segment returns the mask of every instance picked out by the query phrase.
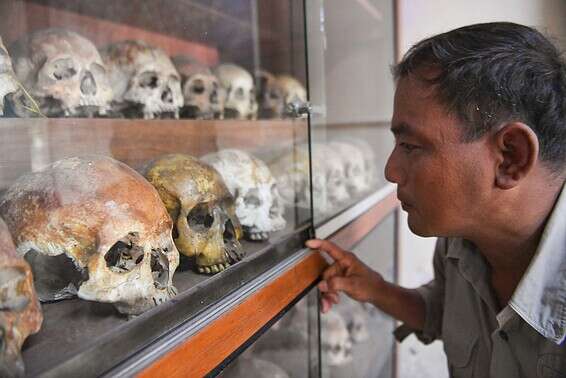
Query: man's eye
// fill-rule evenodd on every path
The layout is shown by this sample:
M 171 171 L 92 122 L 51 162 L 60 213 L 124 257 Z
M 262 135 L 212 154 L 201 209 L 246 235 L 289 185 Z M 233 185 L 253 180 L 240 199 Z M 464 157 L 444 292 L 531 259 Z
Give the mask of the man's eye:
M 403 143 L 399 143 L 399 146 L 405 150 L 406 152 L 410 152 L 414 151 L 414 150 L 419 148 L 420 147 L 412 144 L 405 143 L 401 142 Z

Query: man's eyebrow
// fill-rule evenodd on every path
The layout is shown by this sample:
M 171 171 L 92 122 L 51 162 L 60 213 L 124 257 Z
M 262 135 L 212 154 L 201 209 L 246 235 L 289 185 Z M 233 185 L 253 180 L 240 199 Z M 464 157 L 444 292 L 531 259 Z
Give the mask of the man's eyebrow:
M 391 126 L 391 131 L 395 136 L 406 135 L 410 135 L 408 136 L 415 135 L 419 135 L 419 133 L 412 127 L 408 124 L 404 122 L 400 122 L 402 123 L 395 124 Z

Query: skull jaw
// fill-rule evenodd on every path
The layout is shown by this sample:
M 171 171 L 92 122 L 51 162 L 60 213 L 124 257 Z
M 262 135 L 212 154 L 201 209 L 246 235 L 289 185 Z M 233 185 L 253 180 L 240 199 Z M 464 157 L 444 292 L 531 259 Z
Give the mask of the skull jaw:
M 224 245 L 216 246 L 209 244 L 205 247 L 204 252 L 196 255 L 196 262 L 198 273 L 214 274 L 224 270 L 233 264 L 241 260 L 245 255 L 240 243 L 236 240 L 233 241 L 227 241 Z
M 222 112 L 216 112 L 212 109 L 206 110 L 202 110 L 198 106 L 185 104 L 180 111 L 180 118 L 195 119 L 205 119 L 203 120 L 220 119 Z

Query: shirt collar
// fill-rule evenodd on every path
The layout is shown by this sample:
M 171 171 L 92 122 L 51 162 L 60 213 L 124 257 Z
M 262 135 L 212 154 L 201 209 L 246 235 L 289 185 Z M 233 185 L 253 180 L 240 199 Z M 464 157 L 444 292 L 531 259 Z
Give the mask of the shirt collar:
M 562 343 L 566 338 L 566 184 L 562 190 L 558 200 L 546 225 L 533 260 L 517 287 L 509 303 L 510 307 L 515 311 L 529 324 L 543 336 L 558 344 Z

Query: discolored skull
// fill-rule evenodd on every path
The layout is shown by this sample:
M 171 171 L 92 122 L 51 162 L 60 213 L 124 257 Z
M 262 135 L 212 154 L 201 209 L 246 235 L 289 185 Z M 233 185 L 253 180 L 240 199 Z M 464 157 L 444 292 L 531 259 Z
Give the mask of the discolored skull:
M 364 155 L 363 155 L 359 148 L 352 144 L 340 141 L 334 141 L 329 143 L 330 149 L 336 153 L 342 162 L 344 168 L 345 180 L 346 186 L 349 194 L 353 196 L 359 195 L 368 190 L 369 190 L 369 182 L 366 176 Z
M 320 316 L 321 323 L 320 327 L 321 337 L 321 349 L 324 360 L 329 366 L 338 366 L 347 364 L 352 361 L 352 344 L 349 333 L 344 320 L 341 315 L 333 310 L 332 310 Z
M 240 150 L 231 149 L 222 151 L 202 157 L 203 161 L 213 166 L 222 176 L 230 192 L 235 197 L 236 213 L 243 227 L 244 235 L 248 240 L 257 241 L 268 239 L 269 233 L 283 229 L 286 223 L 283 217 L 284 207 L 277 188 L 276 182 L 269 169 L 265 163 L 252 155 Z
M 15 72 L 18 79 L 38 103 L 41 111 L 44 115 L 56 117 L 64 115 L 69 116 L 91 117 L 97 115 L 105 115 L 109 108 L 112 97 L 112 89 L 109 83 L 106 69 L 94 44 L 82 36 L 70 30 L 58 29 L 45 29 L 32 33 L 16 43 L 12 52 Z
M 257 89 L 258 117 L 261 118 L 281 118 L 283 115 L 285 106 L 283 88 L 280 86 L 278 81 L 273 75 L 266 71 L 262 70 L 256 75 L 258 84 Z
M 0 36 L 0 116 L 4 115 L 4 103 L 6 96 L 13 93 L 17 91 L 18 87 L 18 83 L 15 77 L 12 65 L 11 59 L 2 41 L 2 39 Z
M 184 99 L 184 104 L 181 110 L 181 117 L 193 119 L 223 119 L 224 105 L 226 95 L 225 91 L 221 86 L 216 76 L 212 74 L 210 69 L 187 57 L 183 56 L 178 56 L 173 59 L 175 66 L 180 74 L 182 79 L 182 88 Z
M 33 277 L 29 266 L 22 258 L 17 256 L 16 250 L 4 221 L 0 218 L 0 376 L 5 377 L 23 376 L 24 368 L 21 356 L 21 347 L 28 336 L 39 331 L 42 321 L 41 309 L 33 285 Z
M 289 152 L 283 155 L 270 164 L 270 168 L 277 181 L 277 186 L 284 204 L 290 206 L 296 206 L 309 209 L 311 205 L 310 194 L 309 165 L 309 147 L 306 145 L 300 145 Z M 330 205 L 328 194 L 325 155 L 319 144 L 314 144 L 312 150 L 312 189 L 314 198 L 313 203 L 315 213 L 318 215 L 327 213 L 330 209 Z
M 240 224 L 235 212 L 234 200 L 218 172 L 210 166 L 189 155 L 175 154 L 162 157 L 149 164 L 145 172 L 147 179 L 155 186 L 176 226 L 174 233 L 175 242 L 180 252 L 187 256 L 196 256 L 196 263 L 198 271 L 202 273 L 213 274 L 223 270 L 243 258 L 244 253 L 239 242 L 242 232 Z
M 171 298 L 176 291 L 172 284 L 172 277 L 178 265 L 179 256 L 171 238 L 172 222 L 155 189 L 140 175 L 124 164 L 108 157 L 98 156 L 66 158 L 54 163 L 42 171 L 24 175 L 11 186 L 0 203 L 0 211 L 14 237 L 18 251 L 29 262 L 33 269 L 36 289 L 41 301 L 57 300 L 78 295 L 81 299 L 111 303 L 121 312 L 127 314 L 139 314 Z
M 102 52 L 103 59 L 108 69 L 111 82 L 114 93 L 114 104 L 116 111 L 121 113 L 128 118 L 136 118 L 141 117 L 145 119 L 164 118 L 179 118 L 179 111 L 183 104 L 183 98 L 180 75 L 167 55 L 163 50 L 149 45 L 142 41 L 123 41 L 108 46 Z
M 218 78 L 222 86 L 226 91 L 226 100 L 224 110 L 224 114 L 225 118 L 245 119 L 257 119 L 257 106 L 253 76 L 247 71 L 241 67 L 234 64 L 221 64 L 215 68 L 214 73 Z
M 285 114 L 289 116 L 295 115 L 295 111 L 293 110 L 306 104 L 307 100 L 307 93 L 305 87 L 296 79 L 288 75 L 281 75 L 276 78 L 281 88 L 282 88 L 283 92 L 285 110 Z

